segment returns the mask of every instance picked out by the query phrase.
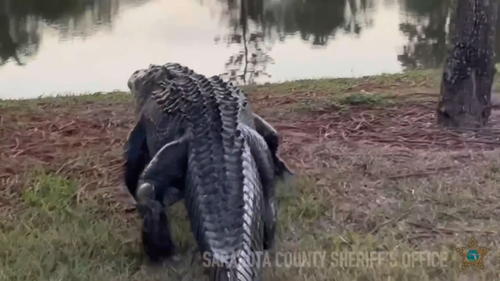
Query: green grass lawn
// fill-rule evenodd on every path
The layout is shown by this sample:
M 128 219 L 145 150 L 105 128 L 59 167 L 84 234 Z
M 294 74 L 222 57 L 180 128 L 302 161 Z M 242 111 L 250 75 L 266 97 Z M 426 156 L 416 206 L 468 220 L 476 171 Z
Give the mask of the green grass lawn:
M 440 73 L 430 71 L 351 79 L 304 80 L 246 88 L 255 110 L 279 130 L 283 137 L 281 154 L 298 175 L 298 187 L 280 186 L 280 225 L 277 252 L 323 251 L 325 262 L 301 267 L 274 266 L 266 269 L 267 280 L 358 280 L 362 281 L 447 280 L 499 280 L 500 226 L 500 153 L 488 142 L 441 131 L 433 125 Z M 68 97 L 55 97 L 18 101 L 0 101 L 0 243 L 0 280 L 86 280 L 200 280 L 201 268 L 196 262 L 191 265 L 191 253 L 194 243 L 182 203 L 169 210 L 175 239 L 183 261 L 155 266 L 149 265 L 140 247 L 139 223 L 121 178 L 122 145 L 133 124 L 131 97 L 127 92 Z M 484 269 L 472 268 L 460 271 L 461 258 L 454 250 L 454 246 L 465 246 L 473 234 L 480 246 L 492 248 L 484 258 Z M 395 263 L 388 260 L 368 266 L 362 263 L 340 266 L 338 256 L 341 251 L 369 253 L 375 251 L 396 253 Z M 437 265 L 407 263 L 402 258 L 415 251 L 438 252 L 447 258 Z M 283 264 L 276 255 L 274 265 Z

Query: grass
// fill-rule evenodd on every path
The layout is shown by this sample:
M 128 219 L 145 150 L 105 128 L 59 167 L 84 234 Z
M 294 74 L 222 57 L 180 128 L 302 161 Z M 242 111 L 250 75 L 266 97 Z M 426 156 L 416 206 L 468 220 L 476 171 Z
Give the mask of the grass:
M 127 242 L 133 234 L 133 226 L 124 222 L 117 214 L 110 214 L 108 210 L 100 210 L 95 202 L 90 201 L 80 204 L 75 200 L 78 186 L 77 182 L 48 174 L 34 174 L 32 178 L 34 183 L 33 187 L 24 191 L 22 197 L 27 209 L 23 211 L 15 221 L 11 220 L 5 225 L 0 239 L 3 251 L 0 275 L 2 280 L 111 280 L 116 277 L 116 269 L 125 273 L 138 265 L 135 259 L 139 258 L 134 249 L 134 243 Z
M 433 113 L 439 81 L 435 72 L 422 71 L 353 79 L 330 79 L 297 81 L 248 88 L 254 108 L 283 134 L 282 155 L 298 174 L 298 188 L 293 192 L 286 186 L 280 186 L 280 221 L 278 251 L 298 254 L 304 251 L 323 251 L 325 260 L 310 266 L 276 266 L 266 269 L 267 280 L 348 280 L 371 281 L 404 280 L 498 280 L 500 273 L 498 261 L 500 245 L 500 190 L 500 152 L 476 139 L 456 137 L 433 127 Z M 201 269 L 195 264 L 191 265 L 190 250 L 194 245 L 182 204 L 167 210 L 173 218 L 172 229 L 183 260 L 177 264 L 149 265 L 141 250 L 137 214 L 127 211 L 131 204 L 121 179 L 121 146 L 132 125 L 130 97 L 128 92 L 17 101 L 1 101 L 0 152 L 0 280 L 199 280 Z M 473 234 L 479 245 L 492 248 L 484 258 L 485 268 L 460 270 L 460 258 L 453 247 L 466 245 Z M 352 259 L 358 266 L 341 265 L 338 254 L 344 250 L 357 253 L 392 252 L 395 263 L 387 259 L 370 267 L 366 259 Z M 438 266 L 406 263 L 407 253 L 432 250 L 447 258 Z M 284 256 L 275 255 L 273 264 L 285 264 Z

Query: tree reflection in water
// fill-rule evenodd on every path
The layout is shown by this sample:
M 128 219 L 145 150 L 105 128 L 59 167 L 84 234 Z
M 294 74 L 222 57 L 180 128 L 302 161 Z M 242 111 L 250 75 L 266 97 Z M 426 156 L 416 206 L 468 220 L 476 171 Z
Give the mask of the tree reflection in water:
M 231 32 L 223 37 L 222 41 L 230 47 L 235 45 L 239 47 L 238 52 L 230 56 L 225 65 L 226 72 L 221 75 L 236 84 L 255 84 L 260 77 L 271 77 L 266 71 L 268 65 L 275 62 L 269 54 L 276 41 L 284 41 L 298 34 L 303 41 L 309 42 L 315 47 L 326 47 L 337 31 L 341 30 L 345 33 L 359 36 L 363 29 L 373 25 L 373 20 L 366 10 L 373 7 L 373 0 L 281 0 L 276 1 L 250 0 L 220 0 L 225 7 L 221 17 L 228 26 Z
M 99 28 L 111 26 L 114 19 L 118 12 L 120 4 L 124 5 L 140 3 L 145 3 L 145 0 L 85 0 L 0 0 L 0 66 L 5 64 L 11 60 L 15 61 L 17 65 L 23 65 L 37 54 L 43 37 L 42 29 L 47 26 L 57 31 L 61 40 L 76 37 L 81 37 L 85 38 L 93 35 Z

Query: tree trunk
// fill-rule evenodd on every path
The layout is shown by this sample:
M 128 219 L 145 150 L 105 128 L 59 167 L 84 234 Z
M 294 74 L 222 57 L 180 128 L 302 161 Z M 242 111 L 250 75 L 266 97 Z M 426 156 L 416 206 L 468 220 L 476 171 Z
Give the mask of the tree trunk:
M 451 19 L 454 23 L 451 39 L 452 48 L 449 50 L 443 72 L 437 114 L 437 123 L 445 127 L 466 128 L 476 128 L 485 126 L 491 113 L 491 93 L 495 72 L 496 74 L 494 59 L 495 34 L 497 14 L 497 0 L 457 0 L 456 11 Z

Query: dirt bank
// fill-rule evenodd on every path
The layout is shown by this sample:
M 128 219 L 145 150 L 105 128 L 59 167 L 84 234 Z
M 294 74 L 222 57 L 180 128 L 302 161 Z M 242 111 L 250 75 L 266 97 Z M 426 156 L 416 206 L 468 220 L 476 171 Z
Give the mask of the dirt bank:
M 283 137 L 282 155 L 301 177 L 297 193 L 281 190 L 280 241 L 278 248 L 284 251 L 326 251 L 325 262 L 308 267 L 281 266 L 277 257 L 275 267 L 266 271 L 274 280 L 389 280 L 481 280 L 492 280 L 499 277 L 497 256 L 499 248 L 500 212 L 498 207 L 500 170 L 499 156 L 500 130 L 494 127 L 478 132 L 464 134 L 436 129 L 434 112 L 437 99 L 438 74 L 431 72 L 413 72 L 406 74 L 352 79 L 308 80 L 254 87 L 247 91 L 257 112 L 277 128 Z M 8 280 L 47 280 L 51 278 L 71 280 L 163 280 L 168 276 L 177 280 L 192 280 L 200 271 L 191 271 L 189 250 L 193 245 L 188 226 L 182 218 L 174 220 L 173 230 L 186 261 L 182 264 L 158 269 L 147 266 L 140 251 L 135 213 L 125 212 L 131 203 L 121 181 L 122 145 L 133 123 L 131 97 L 126 92 L 85 96 L 19 101 L 0 101 L 2 115 L 0 121 L 0 215 L 6 223 L 1 227 L 0 248 L 7 249 L 7 254 L 0 254 L 0 275 Z M 370 268 L 367 264 L 341 264 L 338 255 L 331 254 L 341 250 L 358 251 L 394 251 L 398 253 L 396 264 L 384 260 Z M 472 267 L 460 273 L 461 258 L 454 250 L 454 244 L 465 246 L 474 234 L 479 245 L 492 248 L 484 260 L 484 271 Z M 441 264 L 425 261 L 409 266 L 403 255 L 415 250 L 440 252 L 448 258 Z M 180 205 L 172 210 L 176 218 L 185 215 Z

